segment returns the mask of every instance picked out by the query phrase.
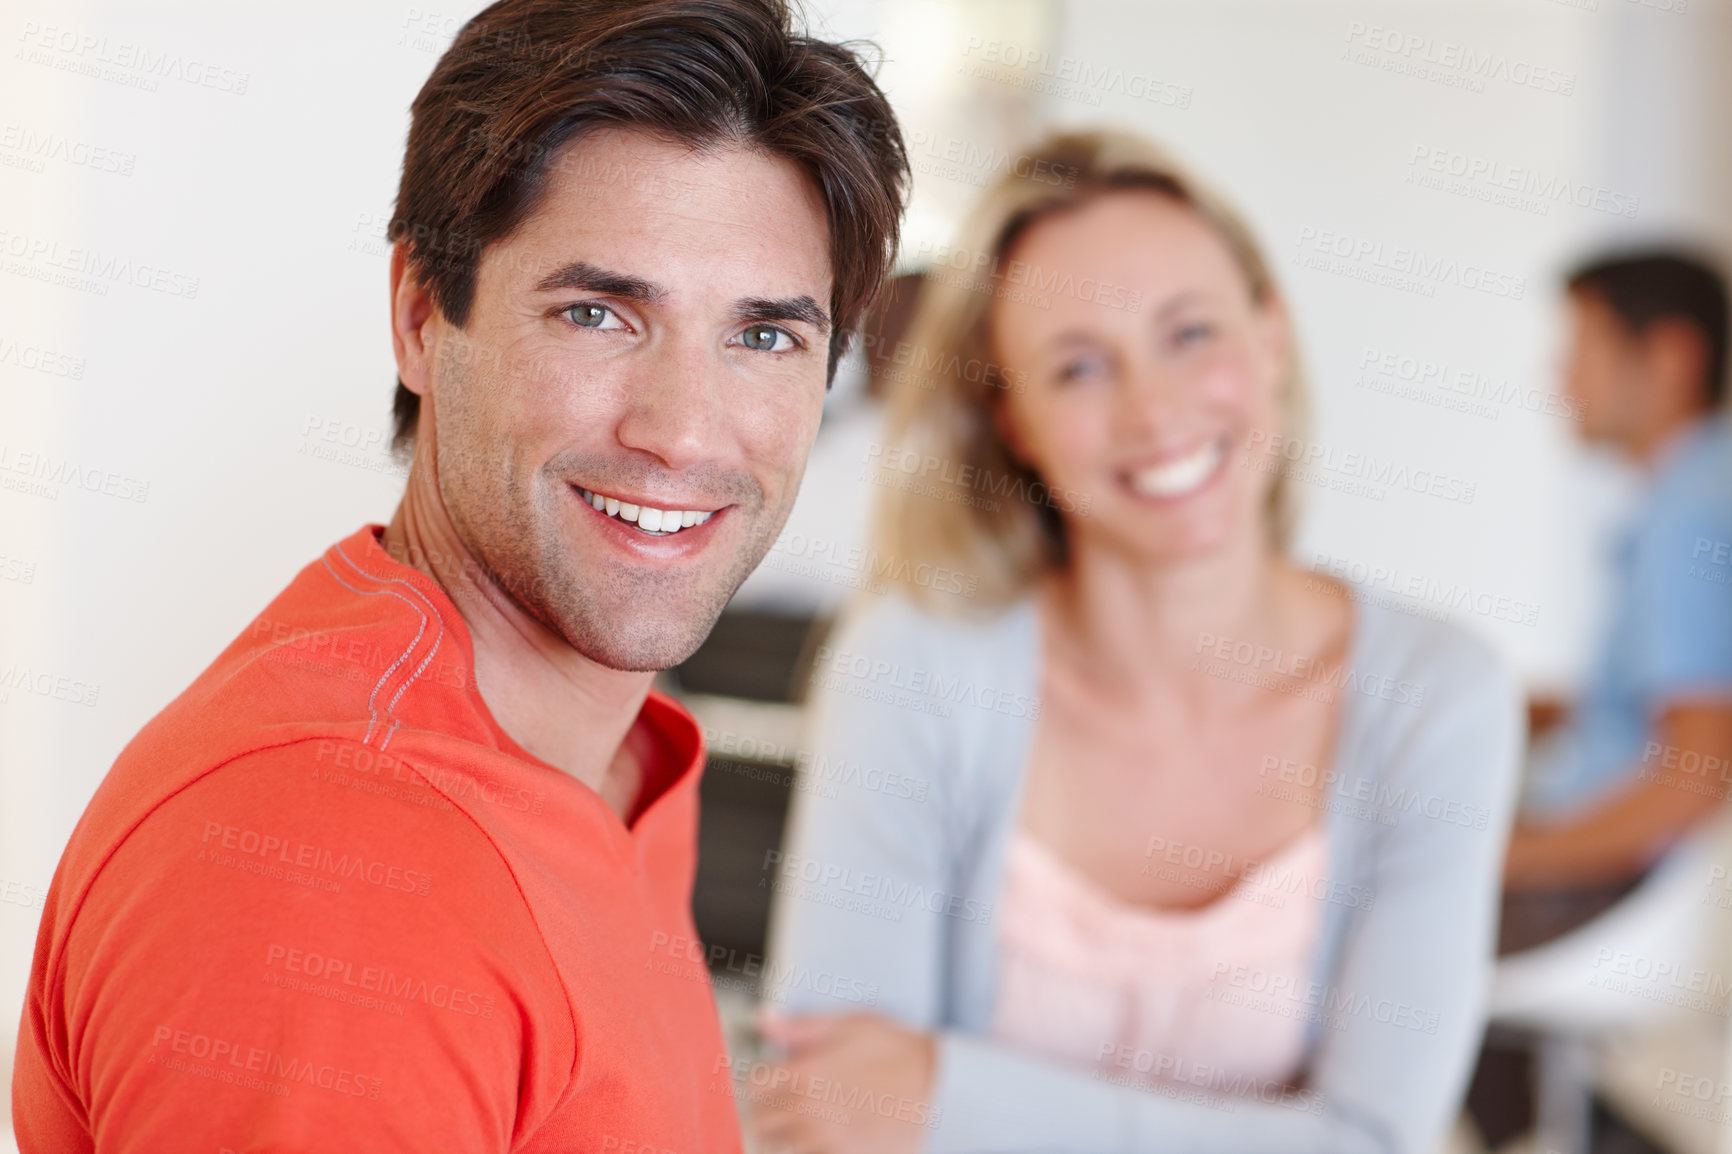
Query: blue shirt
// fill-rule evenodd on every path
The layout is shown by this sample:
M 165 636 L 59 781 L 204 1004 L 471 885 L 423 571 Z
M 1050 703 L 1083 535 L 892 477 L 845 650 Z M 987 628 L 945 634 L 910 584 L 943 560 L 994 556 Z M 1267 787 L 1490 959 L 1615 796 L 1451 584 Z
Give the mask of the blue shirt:
M 1589 804 L 1628 782 L 1639 772 L 1654 735 L 1654 719 L 1669 703 L 1694 697 L 1732 695 L 1732 418 L 1722 412 L 1691 425 L 1663 450 L 1638 516 L 1620 537 L 1614 557 L 1614 611 L 1608 634 L 1582 699 L 1563 728 L 1538 754 L 1522 803 L 1526 813 L 1555 814 Z M 1657 770 L 1662 759 L 1649 758 Z

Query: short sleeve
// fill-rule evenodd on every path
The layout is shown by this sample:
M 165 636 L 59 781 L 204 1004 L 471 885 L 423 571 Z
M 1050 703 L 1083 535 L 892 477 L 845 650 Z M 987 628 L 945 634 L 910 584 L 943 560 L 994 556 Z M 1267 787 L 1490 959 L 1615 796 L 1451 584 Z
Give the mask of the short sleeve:
M 1732 481 L 1732 466 L 1713 468 L 1703 464 L 1668 479 L 1638 533 L 1631 562 L 1629 605 L 1635 624 L 1629 635 L 1634 649 L 1629 677 L 1650 711 L 1658 711 L 1670 700 L 1702 693 L 1732 695 L 1732 583 Z
M 251 754 L 207 774 L 151 812 L 109 858 L 78 907 L 45 998 L 66 1029 L 65 1068 L 59 1072 L 86 1107 L 96 1150 L 104 1154 L 172 1150 L 507 1151 L 550 1105 L 561 1076 L 547 1064 L 571 1018 L 546 948 L 503 860 L 481 831 L 459 810 L 426 806 L 333 773 L 308 741 Z

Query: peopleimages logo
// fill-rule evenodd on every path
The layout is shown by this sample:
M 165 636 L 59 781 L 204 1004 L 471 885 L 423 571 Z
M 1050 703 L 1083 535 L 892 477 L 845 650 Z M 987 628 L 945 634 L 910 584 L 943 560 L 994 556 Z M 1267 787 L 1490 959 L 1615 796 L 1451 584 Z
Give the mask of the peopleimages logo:
M 90 707 L 96 706 L 100 689 L 99 685 L 18 662 L 10 662 L 0 667 L 0 704 L 8 701 L 13 690 Z
M 958 71 L 983 79 L 994 79 L 1048 95 L 1100 106 L 1103 92 L 1179 109 L 1189 109 L 1193 94 L 1192 88 L 1146 74 L 1065 54 L 1055 55 L 1048 50 L 970 35 L 962 55 L 975 62 L 972 69 L 966 61 Z
M 828 789 L 819 796 L 834 797 L 838 786 L 923 803 L 927 798 L 930 784 L 926 779 L 871 765 L 839 755 L 835 756 L 728 730 L 705 729 L 705 749 L 713 760 L 742 759 L 731 764 L 744 768 L 744 763 L 786 766 L 787 770 L 777 773 L 775 780 L 784 780 L 791 771 L 797 771 L 796 789 L 803 781 L 808 788 L 821 787 Z
M 732 1080 L 724 1084 L 727 1092 L 745 1098 L 748 1102 L 801 1113 L 847 1126 L 857 1114 L 890 1118 L 934 1129 L 940 1124 L 942 1109 L 923 1102 L 849 1083 L 834 1077 L 814 1076 L 789 1067 L 721 1053 L 715 1057 L 711 1076 L 727 1074 Z M 638 1154 L 675 1154 L 671 1151 L 642 1151 Z M 631 1154 L 630 1149 L 621 1148 L 621 1154 Z
M 1373 564 L 1316 551 L 1312 557 L 1312 568 L 1345 581 L 1357 592 L 1382 590 L 1429 605 L 1459 611 L 1469 611 L 1490 619 L 1529 626 L 1537 624 L 1538 604 L 1502 595 L 1459 580 L 1442 581 L 1415 573 L 1405 573 L 1397 567 Z
M 82 379 L 85 369 L 85 358 L 35 344 L 23 343 L 0 334 L 0 365 L 10 364 L 23 369 L 73 380 Z
M 653 972 L 713 982 L 733 974 L 745 980 L 735 986 L 772 1001 L 785 1002 L 793 995 L 806 992 L 860 1005 L 875 1006 L 880 999 L 879 985 L 864 980 L 806 966 L 783 963 L 760 954 L 704 941 L 658 930 L 651 935 L 650 952 L 686 966 L 670 965 L 657 961 L 647 965 Z
M 933 889 L 870 871 L 859 871 L 845 865 L 778 850 L 766 850 L 762 868 L 767 873 L 773 872 L 782 881 L 815 887 L 816 892 L 852 896 L 880 903 L 887 912 L 896 912 L 899 921 L 899 911 L 916 909 L 983 924 L 991 922 L 993 904 L 956 893 Z
M 1333 446 L 1256 428 L 1250 432 L 1244 464 L 1270 471 L 1284 461 L 1293 467 L 1288 474 L 1301 481 L 1310 481 L 1330 473 L 1359 484 L 1378 500 L 1385 489 L 1403 490 L 1469 505 L 1475 501 L 1478 486 L 1474 481 L 1433 469 L 1411 468 L 1405 463 L 1356 451 L 1341 450 Z
M 815 652 L 814 679 L 827 675 L 879 690 L 902 690 L 910 694 L 928 696 L 944 704 L 967 705 L 1018 718 L 1039 719 L 1040 701 L 1022 693 L 982 684 L 963 678 L 820 644 Z M 849 692 L 840 685 L 830 684 L 831 688 Z
M 767 568 L 823 580 L 880 594 L 889 592 L 889 581 L 903 581 L 938 592 L 974 597 L 979 579 L 974 575 L 924 562 L 916 563 L 844 541 L 808 535 L 798 532 L 786 532 L 778 537 L 764 563 Z
M 197 299 L 200 285 L 199 277 L 147 262 L 141 262 L 115 252 L 84 246 L 64 246 L 56 239 L 39 235 L 0 230 L 0 254 L 8 258 L 4 271 L 107 296 L 108 284 L 124 284 L 188 300 Z
M 1075 165 L 1060 165 L 1048 158 L 1036 158 L 1024 153 L 1014 153 L 977 140 L 915 129 L 906 138 L 907 151 L 916 171 L 982 187 L 994 179 L 1009 175 L 1039 183 L 1068 188 L 1075 186 L 1079 170 Z
M 53 131 L 42 131 L 13 122 L 0 127 L 0 152 L 13 153 L 28 161 L 33 171 L 43 171 L 44 161 L 55 160 L 74 166 L 126 176 L 131 176 L 136 162 L 136 154 L 124 152 L 70 137 Z
M 1359 62 L 1386 66 L 1395 65 L 1393 71 L 1411 71 L 1422 78 L 1441 79 L 1445 76 L 1464 82 L 1475 91 L 1483 91 L 1485 81 L 1497 81 L 1559 95 L 1573 95 L 1577 78 L 1574 73 L 1547 67 L 1500 52 L 1360 21 L 1348 21 L 1345 42 L 1373 54 Z
M 148 499 L 149 482 L 40 451 L 18 450 L 15 446 L 0 443 L 0 487 L 57 500 L 62 487 L 142 503 Z
M 1726 999 L 1732 992 L 1732 983 L 1725 974 L 1704 968 L 1684 965 L 1675 959 L 1654 957 L 1628 951 L 1617 951 L 1602 946 L 1596 952 L 1587 985 L 1679 1008 L 1724 1017 L 1727 1011 Z
M 295 1085 L 314 1087 L 343 1095 L 378 1100 L 384 1080 L 334 1063 L 251 1045 L 247 1041 L 224 1038 L 161 1023 L 155 1027 L 146 1064 L 287 1097 Z
M 275 985 L 377 1009 L 365 995 L 377 995 L 393 1008 L 386 1011 L 402 1016 L 402 1003 L 414 1002 L 462 1016 L 492 1018 L 498 1000 L 495 994 L 451 982 L 431 981 L 417 975 L 401 974 L 386 966 L 329 955 L 315 950 L 271 942 L 266 949 L 265 968 L 294 978 L 278 976 Z M 306 979 L 304 985 L 294 979 Z
M 432 879 L 430 874 L 354 853 L 214 821 L 205 821 L 200 843 L 199 861 L 291 881 L 329 892 L 339 892 L 341 881 L 359 880 L 373 887 L 427 897 Z
M 1639 207 L 1639 197 L 1585 182 L 1574 181 L 1554 173 L 1543 173 L 1531 166 L 1512 165 L 1499 160 L 1440 147 L 1415 144 L 1410 153 L 1407 182 L 1467 195 L 1547 216 L 1550 204 L 1560 202 L 1610 215 L 1635 218 Z
M 1383 284 L 1386 276 L 1390 287 L 1403 288 L 1430 296 L 1436 284 L 1447 284 L 1501 298 L 1519 300 L 1525 296 L 1526 278 L 1491 269 L 1482 265 L 1430 254 L 1418 249 L 1334 230 L 1301 226 L 1296 243 L 1301 265 Z
M 1037 478 L 1001 473 L 970 463 L 962 463 L 905 447 L 874 442 L 867 447 L 863 465 L 874 474 L 873 483 L 885 485 L 884 477 L 898 475 L 916 481 L 931 481 L 939 486 L 937 492 L 978 492 L 1039 505 L 1078 515 L 1088 515 L 1092 496 L 1067 489 L 1054 489 Z M 988 505 L 989 511 L 996 511 L 997 505 Z
M 1442 1018 L 1438 1011 L 1321 982 L 1299 979 L 1290 974 L 1257 966 L 1217 961 L 1206 998 L 1318 1023 L 1337 1030 L 1344 1026 L 1347 1018 L 1361 1018 L 1403 1030 L 1436 1035 Z
M 1153 835 L 1148 839 L 1142 873 L 1224 892 L 1230 889 L 1246 900 L 1282 909 L 1287 897 L 1305 897 L 1361 909 L 1371 909 L 1375 896 L 1371 889 L 1322 877 L 1277 861 L 1239 857 L 1218 849 Z M 1179 867 L 1190 872 L 1190 877 L 1171 867 Z
M 1326 661 L 1203 631 L 1195 645 L 1192 669 L 1224 677 L 1224 671 L 1238 669 L 1253 678 L 1232 678 L 1246 683 L 1264 685 L 1269 688 L 1290 685 L 1323 692 L 1322 700 L 1333 700 L 1326 692 L 1331 687 L 1415 707 L 1422 706 L 1427 696 L 1424 684 L 1354 669 L 1346 660 L 1332 666 Z M 1209 657 L 1220 665 L 1207 664 Z
M 1296 1088 L 1275 1079 L 1260 1079 L 1242 1072 L 1198 1062 L 1179 1054 L 1160 1053 L 1107 1040 L 1101 1044 L 1096 1057 L 1097 1067 L 1130 1071 L 1159 1082 L 1197 1086 L 1230 1099 L 1249 1099 L 1319 1115 L 1325 1106 L 1325 1096 L 1319 1091 Z
M 993 253 L 922 240 L 915 247 L 915 260 L 928 267 L 928 277 L 941 278 L 951 272 L 963 274 L 968 280 L 956 282 L 971 290 L 1002 296 L 1010 290 L 1023 290 L 1037 307 L 1049 307 L 1051 297 L 1066 297 L 1120 311 L 1139 312 L 1141 304 L 1141 292 L 1121 285 L 1087 276 L 1080 278 L 1069 272 L 1045 268 L 1021 259 L 1004 259 Z
M 1332 767 L 1322 767 L 1273 755 L 1265 755 L 1258 773 L 1265 778 L 1309 792 L 1321 785 L 1323 792 L 1348 801 L 1366 803 L 1365 810 L 1382 824 L 1394 824 L 1394 818 L 1417 814 L 1446 824 L 1484 831 L 1488 827 L 1491 816 L 1490 810 L 1370 776 L 1344 774 Z M 1298 800 L 1301 795 L 1296 793 L 1292 800 Z M 1270 792 L 1260 787 L 1259 793 Z
M 1358 362 L 1359 374 L 1352 383 L 1357 387 L 1495 420 L 1503 409 L 1520 409 L 1527 412 L 1581 422 L 1584 413 L 1575 399 L 1546 388 L 1527 386 L 1476 368 L 1453 366 L 1439 358 L 1413 355 L 1369 345 L 1363 347 Z
M 1732 542 L 1697 536 L 1691 551 L 1687 575 L 1715 584 L 1732 584 Z
M 27 19 L 17 40 L 22 46 L 13 54 L 15 59 L 119 83 L 146 91 L 157 92 L 160 80 L 169 80 L 236 95 L 246 95 L 251 74 L 169 50 L 157 50 L 150 46 Z

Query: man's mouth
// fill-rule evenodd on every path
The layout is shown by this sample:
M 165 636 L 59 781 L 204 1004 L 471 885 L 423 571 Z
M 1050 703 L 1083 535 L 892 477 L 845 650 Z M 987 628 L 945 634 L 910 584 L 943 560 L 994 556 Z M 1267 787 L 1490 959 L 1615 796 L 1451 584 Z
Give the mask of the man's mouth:
M 686 528 L 703 525 L 716 511 L 678 510 L 664 509 L 621 501 L 577 486 L 573 486 L 583 499 L 599 512 L 632 525 L 639 531 L 650 536 L 667 536 Z

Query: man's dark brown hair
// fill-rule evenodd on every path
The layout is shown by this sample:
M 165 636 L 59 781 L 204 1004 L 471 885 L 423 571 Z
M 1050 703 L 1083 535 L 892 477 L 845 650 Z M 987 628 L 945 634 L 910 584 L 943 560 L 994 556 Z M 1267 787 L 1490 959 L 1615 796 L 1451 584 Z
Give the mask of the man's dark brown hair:
M 387 240 L 406 245 L 407 265 L 447 320 L 460 328 L 467 322 L 483 251 L 511 234 L 535 209 L 560 150 L 590 130 L 607 127 L 641 130 L 697 148 L 744 147 L 791 160 L 809 175 L 827 207 L 833 277 L 828 379 L 894 258 L 909 169 L 904 146 L 888 102 L 851 50 L 799 34 L 787 0 L 500 0 L 468 21 L 414 100 L 401 184 Z M 412 444 L 421 399 L 399 381 L 393 405 L 398 449 Z
M 1657 250 L 1622 254 L 1596 260 L 1575 269 L 1565 281 L 1570 292 L 1590 294 L 1604 303 L 1629 333 L 1638 336 L 1658 321 L 1680 321 L 1694 328 L 1703 339 L 1705 358 L 1702 400 L 1709 409 L 1718 406 L 1726 395 L 1728 347 L 1728 292 L 1721 274 L 1705 259 L 1684 251 Z

